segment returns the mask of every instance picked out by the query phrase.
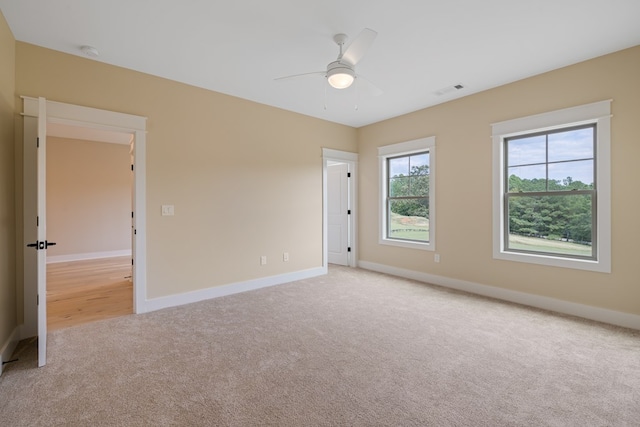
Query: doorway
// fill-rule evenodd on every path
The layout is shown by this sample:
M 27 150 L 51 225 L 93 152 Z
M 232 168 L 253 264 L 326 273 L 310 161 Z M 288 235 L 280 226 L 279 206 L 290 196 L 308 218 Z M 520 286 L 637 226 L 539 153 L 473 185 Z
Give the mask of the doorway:
M 47 289 L 47 330 L 52 330 L 133 313 L 132 258 L 131 250 L 132 242 L 131 214 L 132 210 L 132 134 L 118 132 L 98 133 L 86 128 L 51 123 L 47 126 L 46 169 L 46 196 L 47 238 L 58 243 L 47 250 L 46 265 Z
M 328 269 L 328 264 L 341 265 L 353 267 L 357 267 L 357 223 L 356 219 L 357 211 L 356 205 L 357 195 L 357 154 L 324 148 L 323 153 L 323 250 L 324 267 Z

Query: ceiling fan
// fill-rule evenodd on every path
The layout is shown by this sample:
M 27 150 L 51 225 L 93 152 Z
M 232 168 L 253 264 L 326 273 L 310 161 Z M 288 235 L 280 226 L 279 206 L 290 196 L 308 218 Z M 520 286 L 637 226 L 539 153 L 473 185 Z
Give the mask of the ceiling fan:
M 339 47 L 339 54 L 336 60 L 328 64 L 326 71 L 321 71 L 294 75 L 277 78 L 275 80 L 283 80 L 309 76 L 320 75 L 325 77 L 330 86 L 337 89 L 345 89 L 351 86 L 357 78 L 367 81 L 372 89 L 374 95 L 380 95 L 382 91 L 369 82 L 360 75 L 356 74 L 355 67 L 368 50 L 377 36 L 377 32 L 368 28 L 364 28 L 360 33 L 349 45 L 345 51 L 344 46 L 348 36 L 342 33 L 334 35 L 333 40 Z

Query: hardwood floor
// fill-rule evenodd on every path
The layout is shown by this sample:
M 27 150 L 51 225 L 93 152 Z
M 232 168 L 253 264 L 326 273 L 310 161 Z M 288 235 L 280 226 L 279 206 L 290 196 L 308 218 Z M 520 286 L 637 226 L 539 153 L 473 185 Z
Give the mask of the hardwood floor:
M 133 313 L 133 289 L 132 282 L 128 279 L 131 275 L 131 257 L 121 257 L 47 264 L 47 326 L 49 331 L 80 324 Z

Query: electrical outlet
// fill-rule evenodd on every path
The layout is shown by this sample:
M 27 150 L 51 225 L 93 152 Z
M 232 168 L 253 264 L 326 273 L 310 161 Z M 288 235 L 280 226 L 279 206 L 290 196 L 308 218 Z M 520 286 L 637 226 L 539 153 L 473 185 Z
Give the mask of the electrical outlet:
M 434 261 L 435 263 L 439 263 L 440 261 L 440 254 L 436 254 L 438 253 L 434 254 Z
M 289 260 L 289 254 L 288 252 L 284 252 L 283 255 L 283 262 L 288 262 Z
M 262 265 L 266 265 L 267 263 L 267 257 L 265 256 L 261 256 L 260 260 L 260 264 Z

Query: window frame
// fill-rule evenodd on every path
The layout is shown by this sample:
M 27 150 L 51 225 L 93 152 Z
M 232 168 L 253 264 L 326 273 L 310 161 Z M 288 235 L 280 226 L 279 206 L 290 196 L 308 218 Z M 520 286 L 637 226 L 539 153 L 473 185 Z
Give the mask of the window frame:
M 597 248 L 597 178 L 596 174 L 597 162 L 597 122 L 585 124 L 535 132 L 521 135 L 503 137 L 505 156 L 503 167 L 504 175 L 503 179 L 504 185 L 503 191 L 504 203 L 504 218 L 503 225 L 504 229 L 503 234 L 504 239 L 503 246 L 506 251 L 518 253 L 547 255 L 552 256 L 560 256 L 564 258 L 571 258 L 591 260 L 596 260 Z M 592 255 L 588 256 L 580 255 L 560 254 L 552 252 L 534 251 L 513 248 L 509 247 L 510 214 L 509 201 L 513 198 L 560 196 L 558 197 L 571 197 L 577 195 L 588 195 L 591 200 L 591 251 Z M 549 137 L 554 134 L 572 131 L 582 129 L 592 129 L 592 157 L 587 159 L 580 159 L 553 161 L 548 160 L 549 148 Z M 590 160 L 593 164 L 593 188 L 580 190 L 550 190 L 549 185 L 549 170 L 551 165 L 581 161 Z M 535 137 L 538 136 L 545 136 L 545 161 L 522 165 L 511 165 L 508 160 L 509 156 L 509 143 L 515 139 Z M 532 192 L 514 192 L 509 189 L 509 167 L 533 166 L 533 165 L 545 165 L 545 190 Z
M 493 152 L 493 255 L 494 259 L 513 261 L 609 273 L 611 272 L 611 203 L 610 148 L 611 143 L 610 130 L 610 100 L 598 102 L 492 124 Z M 567 256 L 556 254 L 512 250 L 506 249 L 507 212 L 505 190 L 508 184 L 506 168 L 506 140 L 510 138 L 538 133 L 544 133 L 591 124 L 595 125 L 594 170 L 595 206 L 592 206 L 595 225 L 592 229 L 593 239 L 596 243 L 594 249 L 594 258 Z
M 432 136 L 409 141 L 378 147 L 379 171 L 379 207 L 380 211 L 379 220 L 379 243 L 385 245 L 431 251 L 435 251 L 436 231 L 435 191 L 436 183 L 435 152 L 436 142 L 435 137 Z M 392 238 L 387 237 L 388 223 L 388 213 L 387 209 L 388 197 L 388 172 L 387 163 L 388 159 L 396 158 L 420 153 L 429 152 L 429 191 L 428 195 L 429 213 L 429 241 L 427 242 Z

